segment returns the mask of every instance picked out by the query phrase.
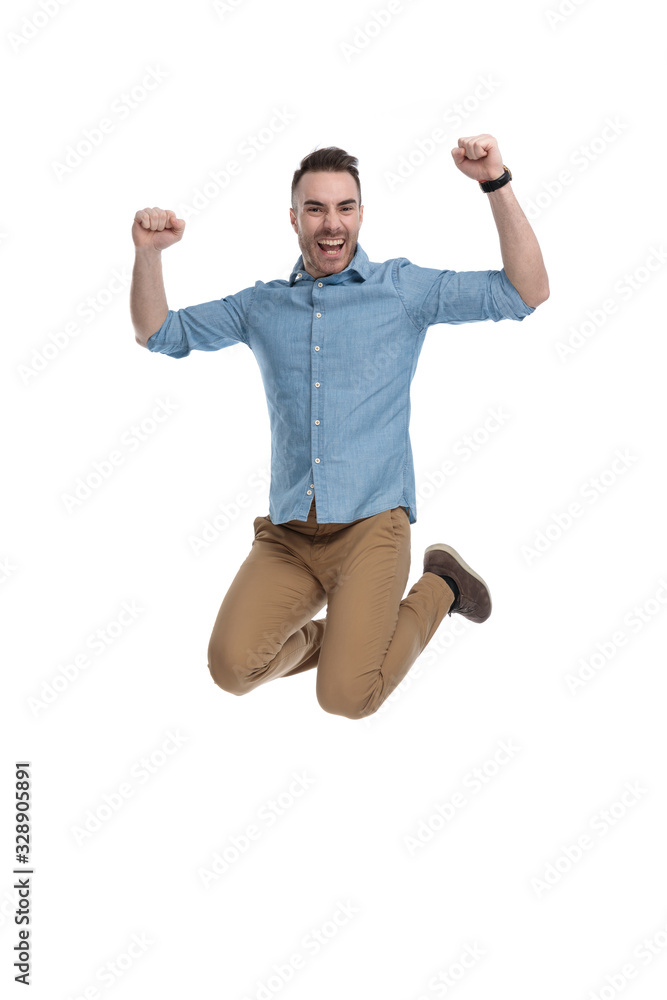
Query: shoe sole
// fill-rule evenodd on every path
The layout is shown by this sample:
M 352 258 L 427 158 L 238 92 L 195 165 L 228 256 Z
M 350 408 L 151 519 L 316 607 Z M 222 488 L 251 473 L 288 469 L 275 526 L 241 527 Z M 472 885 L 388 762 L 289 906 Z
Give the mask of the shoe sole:
M 426 547 L 424 555 L 431 551 L 444 551 L 451 555 L 466 571 L 483 585 L 489 595 L 489 600 L 491 600 L 490 588 L 484 579 L 467 564 L 456 550 L 452 546 L 442 543 L 434 543 Z

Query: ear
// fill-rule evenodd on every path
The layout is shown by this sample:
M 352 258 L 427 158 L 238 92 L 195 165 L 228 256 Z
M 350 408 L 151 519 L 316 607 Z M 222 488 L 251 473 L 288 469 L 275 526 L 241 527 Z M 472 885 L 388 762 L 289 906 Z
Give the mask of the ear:
M 298 233 L 297 218 L 294 210 L 291 206 L 289 210 L 290 214 L 290 220 L 293 230 Z
M 363 214 L 364 208 L 363 204 L 360 208 L 359 217 L 359 223 L 360 227 L 363 222 Z

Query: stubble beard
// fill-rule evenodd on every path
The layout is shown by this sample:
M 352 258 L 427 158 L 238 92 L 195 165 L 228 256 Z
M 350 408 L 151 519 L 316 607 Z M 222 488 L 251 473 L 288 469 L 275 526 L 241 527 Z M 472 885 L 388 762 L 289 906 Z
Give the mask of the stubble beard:
M 299 242 L 305 268 L 308 272 L 310 268 L 319 272 L 324 270 L 326 263 L 326 257 L 322 258 L 317 241 L 315 237 L 309 238 L 304 248 L 304 238 L 299 233 Z M 347 232 L 344 238 L 347 244 L 346 251 L 346 256 L 343 261 L 336 261 L 337 270 L 324 273 L 337 273 L 345 269 L 351 262 L 356 252 L 358 239 L 356 235 L 353 237 Z

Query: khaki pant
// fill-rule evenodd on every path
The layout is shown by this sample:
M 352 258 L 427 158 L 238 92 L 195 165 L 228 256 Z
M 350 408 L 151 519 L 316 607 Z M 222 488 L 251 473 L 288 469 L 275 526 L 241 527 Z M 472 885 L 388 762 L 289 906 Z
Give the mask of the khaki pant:
M 267 515 L 254 519 L 254 538 L 250 551 L 225 596 L 215 622 L 208 649 L 208 667 L 217 686 L 239 696 L 274 678 L 290 676 L 317 666 L 316 693 L 319 704 L 325 711 L 358 720 L 375 712 L 398 685 L 433 636 L 455 597 L 445 581 L 431 572 L 423 574 L 402 600 L 410 567 L 411 527 L 406 509 L 399 507 L 347 523 L 316 523 L 314 498 L 307 520 L 274 525 Z M 327 604 L 326 618 L 312 619 Z

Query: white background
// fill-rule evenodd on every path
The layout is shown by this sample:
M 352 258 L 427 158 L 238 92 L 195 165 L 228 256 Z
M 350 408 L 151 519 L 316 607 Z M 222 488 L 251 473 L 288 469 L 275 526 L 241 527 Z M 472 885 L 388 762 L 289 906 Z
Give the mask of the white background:
M 482 2 L 456 6 L 432 0 L 376 4 L 239 1 L 234 4 L 70 0 L 67 5 L 15 1 L 2 6 L 3 198 L 0 220 L 4 331 L 0 612 L 3 620 L 2 824 L 0 879 L 0 976 L 13 979 L 14 761 L 32 761 L 32 997 L 152 997 L 429 1000 L 437 996 L 653 1000 L 666 994 L 664 648 L 667 594 L 664 450 L 664 56 L 652 4 L 590 1 L 560 4 Z M 255 357 L 241 346 L 176 361 L 138 347 L 128 313 L 134 212 L 148 205 L 179 209 L 231 159 L 243 160 L 242 172 L 190 216 L 183 241 L 163 255 L 168 304 L 175 310 L 289 273 L 300 252 L 288 216 L 290 180 L 302 157 L 319 145 L 339 145 L 359 157 L 365 215 L 360 242 L 374 262 L 402 255 L 423 266 L 460 270 L 501 268 L 498 239 L 486 197 L 457 170 L 449 153 L 460 135 L 494 134 L 546 259 L 552 297 L 525 321 L 431 328 L 413 381 L 411 430 L 419 501 L 409 588 L 421 573 L 423 549 L 434 540 L 451 542 L 490 582 L 495 611 L 482 627 L 449 616 L 390 701 L 366 722 L 326 714 L 316 702 L 314 671 L 262 686 L 241 699 L 219 690 L 208 673 L 205 650 L 219 604 L 251 545 L 253 518 L 268 511 L 268 485 L 252 486 L 270 465 L 268 413 Z M 124 462 L 69 510 L 64 496 L 119 447 Z M 245 141 L 268 125 L 277 109 L 294 118 L 251 160 L 239 152 Z M 205 887 L 201 873 L 236 842 L 253 823 L 260 835 Z M 113 129 L 59 177 L 56 165 L 106 117 Z M 159 400 L 169 400 L 174 411 L 131 451 L 132 428 L 150 417 Z M 228 525 L 196 555 L 191 539 L 226 508 Z M 117 109 L 150 70 L 163 77 L 128 113 Z M 436 812 L 458 792 L 465 800 L 447 822 Z M 98 628 L 114 639 L 99 653 L 89 643 Z M 506 415 L 499 430 L 484 429 L 491 408 Z M 414 166 L 409 177 L 391 185 L 402 157 Z M 502 765 L 492 763 L 501 741 L 516 748 Z M 130 625 L 116 626 L 123 604 L 136 608 Z M 490 97 L 475 98 L 481 80 L 494 80 Z M 464 435 L 476 442 L 471 458 L 461 458 Z M 570 687 L 586 660 L 589 679 Z M 285 806 L 270 826 L 271 800 Z M 296 797 L 295 773 L 309 785 Z M 437 476 L 449 459 L 457 474 Z

